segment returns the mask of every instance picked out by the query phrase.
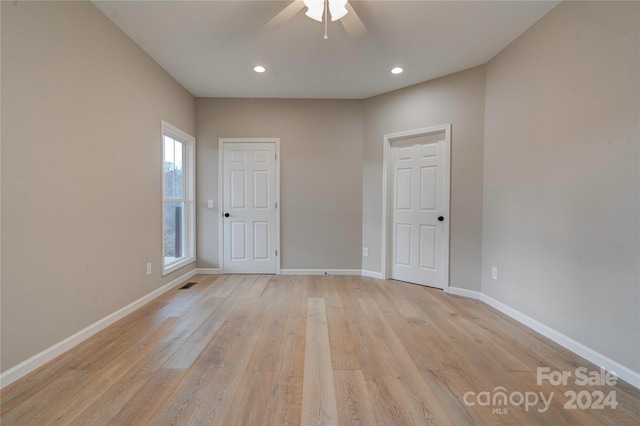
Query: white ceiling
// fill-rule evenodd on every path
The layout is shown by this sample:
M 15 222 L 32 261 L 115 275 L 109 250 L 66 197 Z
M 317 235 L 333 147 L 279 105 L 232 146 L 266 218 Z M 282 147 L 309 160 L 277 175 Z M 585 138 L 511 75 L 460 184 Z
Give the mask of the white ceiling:
M 191 93 L 198 97 L 244 97 L 361 99 L 452 73 L 485 63 L 559 3 L 555 1 L 392 1 L 366 0 L 350 2 L 368 29 L 365 35 L 356 39 L 350 39 L 339 22 L 329 22 L 329 40 L 323 40 L 323 25 L 305 16 L 304 10 L 279 28 L 269 29 L 262 26 L 291 2 L 289 1 L 236 1 L 94 1 L 95 5 Z M 405 72 L 398 76 L 390 74 L 390 69 L 398 65 L 404 67 Z M 263 64 L 268 71 L 257 75 L 252 69 L 255 64 Z

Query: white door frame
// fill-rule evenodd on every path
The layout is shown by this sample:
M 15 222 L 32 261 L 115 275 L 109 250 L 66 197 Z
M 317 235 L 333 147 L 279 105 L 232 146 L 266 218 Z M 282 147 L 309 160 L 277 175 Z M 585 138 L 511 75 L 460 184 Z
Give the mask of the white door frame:
M 391 215 L 389 213 L 392 209 L 392 198 L 390 194 L 391 188 L 390 152 L 391 144 L 395 141 L 413 137 L 425 136 L 444 132 L 445 136 L 444 145 L 444 161 L 447 171 L 445 174 L 445 185 L 446 189 L 445 200 L 445 205 L 447 210 L 445 215 L 446 219 L 443 223 L 444 250 L 444 291 L 448 293 L 449 285 L 449 251 L 450 225 L 450 201 L 451 141 L 451 124 L 445 124 L 436 126 L 384 135 L 383 150 L 382 214 L 382 264 L 381 273 L 384 279 L 389 279 L 390 267 L 390 258 L 391 250 L 389 246 L 390 240 Z
M 280 138 L 219 138 L 218 153 L 219 164 L 218 171 L 218 206 L 219 228 L 219 265 L 220 273 L 224 273 L 224 223 L 223 219 L 224 187 L 224 155 L 223 148 L 225 143 L 275 143 L 276 161 L 275 167 L 276 169 L 276 186 L 275 191 L 276 213 L 276 248 L 277 252 L 276 261 L 276 275 L 280 275 L 281 267 L 280 231 L 280 184 Z

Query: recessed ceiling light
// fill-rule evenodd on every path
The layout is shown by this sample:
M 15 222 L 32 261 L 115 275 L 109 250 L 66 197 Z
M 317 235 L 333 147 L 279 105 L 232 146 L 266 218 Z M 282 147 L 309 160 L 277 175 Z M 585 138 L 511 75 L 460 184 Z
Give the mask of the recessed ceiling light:
M 265 67 L 258 65 L 253 68 L 254 71 L 258 73 L 264 73 L 266 71 Z
M 399 67 L 394 67 L 391 71 L 392 74 L 401 74 L 403 72 L 403 68 Z

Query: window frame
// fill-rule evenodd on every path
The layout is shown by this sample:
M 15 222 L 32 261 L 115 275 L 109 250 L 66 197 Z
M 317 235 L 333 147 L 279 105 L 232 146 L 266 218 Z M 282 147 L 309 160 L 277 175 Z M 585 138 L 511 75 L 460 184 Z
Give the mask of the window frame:
M 161 150 L 162 158 L 161 165 L 162 195 L 161 210 L 162 214 L 161 231 L 161 244 L 162 276 L 164 276 L 194 262 L 196 257 L 195 244 L 195 150 L 196 138 L 163 120 L 161 122 Z M 184 201 L 185 205 L 184 218 L 185 222 L 184 245 L 184 255 L 180 258 L 167 264 L 164 253 L 165 239 L 165 202 Z M 165 157 L 165 136 L 169 137 L 182 143 L 184 147 L 184 152 L 182 160 L 183 180 L 183 198 L 169 198 L 165 197 L 165 173 L 164 169 Z

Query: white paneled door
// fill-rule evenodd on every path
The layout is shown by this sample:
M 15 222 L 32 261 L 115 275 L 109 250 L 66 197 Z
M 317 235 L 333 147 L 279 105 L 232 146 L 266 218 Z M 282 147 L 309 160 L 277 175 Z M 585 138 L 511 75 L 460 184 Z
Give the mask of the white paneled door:
M 276 144 L 270 142 L 222 143 L 223 153 L 223 268 L 225 273 L 272 274 L 277 272 L 276 252 L 277 248 L 277 229 Z
M 448 157 L 445 151 L 445 141 L 421 138 L 394 141 L 390 146 L 391 197 L 392 213 L 390 227 L 391 247 L 390 278 L 444 289 L 445 282 L 446 252 L 448 248 L 444 237 L 448 234 Z

